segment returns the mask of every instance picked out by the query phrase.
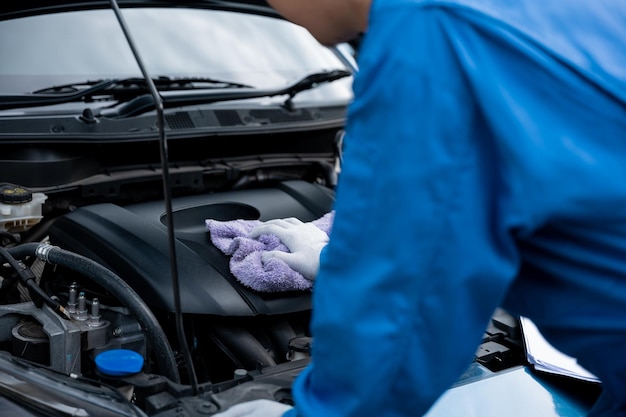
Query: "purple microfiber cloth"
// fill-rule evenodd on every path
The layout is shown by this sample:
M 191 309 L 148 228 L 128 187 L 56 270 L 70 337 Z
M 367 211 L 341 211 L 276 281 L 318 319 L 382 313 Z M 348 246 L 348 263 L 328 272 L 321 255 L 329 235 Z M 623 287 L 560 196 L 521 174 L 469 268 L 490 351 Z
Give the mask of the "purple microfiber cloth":
M 272 258 L 265 263 L 262 262 L 261 254 L 265 251 L 279 250 L 289 252 L 288 248 L 281 242 L 277 236 L 266 234 L 254 239 L 248 237 L 251 230 L 263 222 L 256 220 L 243 220 L 221 221 L 206 219 L 205 221 L 212 243 L 225 254 L 231 256 L 229 265 L 232 273 L 242 284 L 257 291 L 264 292 L 277 292 L 297 290 L 310 290 L 313 283 L 291 268 L 281 259 Z M 329 235 L 334 217 L 334 210 L 311 223 Z

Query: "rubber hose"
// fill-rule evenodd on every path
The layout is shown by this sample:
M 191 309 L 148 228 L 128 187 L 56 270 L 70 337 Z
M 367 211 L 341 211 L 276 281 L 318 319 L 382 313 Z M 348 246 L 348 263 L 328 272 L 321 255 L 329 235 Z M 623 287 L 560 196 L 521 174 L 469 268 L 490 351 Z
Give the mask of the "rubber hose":
M 0 247 L 0 255 L 13 269 L 17 274 L 22 285 L 26 287 L 32 295 L 35 294 L 44 303 L 56 312 L 66 318 L 62 308 L 59 303 L 48 296 L 37 284 L 35 280 L 35 276 L 29 268 L 23 267 L 13 255 L 4 247 Z
M 171 348 L 166 336 L 152 312 L 137 293 L 115 273 L 96 262 L 81 255 L 51 245 L 35 243 L 28 243 L 7 249 L 15 258 L 22 258 L 28 256 L 36 256 L 46 262 L 62 266 L 84 275 L 106 289 L 132 313 L 146 333 L 147 338 L 155 352 L 157 362 L 164 376 L 177 383 L 181 383 L 174 353 Z

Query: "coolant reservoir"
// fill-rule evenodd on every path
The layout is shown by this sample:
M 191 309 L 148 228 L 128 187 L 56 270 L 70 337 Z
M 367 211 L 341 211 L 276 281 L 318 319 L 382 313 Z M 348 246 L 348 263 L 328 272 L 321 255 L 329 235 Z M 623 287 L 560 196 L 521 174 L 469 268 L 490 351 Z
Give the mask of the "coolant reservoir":
M 33 193 L 29 190 L 23 187 L 17 185 L 6 183 L 0 183 L 0 229 L 12 233 L 24 232 L 41 221 L 42 215 L 42 206 L 47 197 L 44 193 Z

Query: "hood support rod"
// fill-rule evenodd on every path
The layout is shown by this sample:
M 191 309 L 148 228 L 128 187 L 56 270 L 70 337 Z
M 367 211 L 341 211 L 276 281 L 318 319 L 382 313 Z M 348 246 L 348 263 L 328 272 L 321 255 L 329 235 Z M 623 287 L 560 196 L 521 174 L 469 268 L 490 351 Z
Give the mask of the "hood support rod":
M 157 115 L 163 182 L 163 186 L 168 233 L 169 254 L 171 270 L 173 295 L 175 307 L 176 328 L 180 346 L 188 372 L 193 396 L 198 396 L 198 383 L 191 355 L 185 334 L 181 309 L 181 303 L 175 240 L 174 217 L 172 213 L 172 201 L 167 142 L 164 125 L 164 108 L 163 101 L 152 79 L 149 75 L 116 0 L 109 0 L 119 23 L 153 98 Z

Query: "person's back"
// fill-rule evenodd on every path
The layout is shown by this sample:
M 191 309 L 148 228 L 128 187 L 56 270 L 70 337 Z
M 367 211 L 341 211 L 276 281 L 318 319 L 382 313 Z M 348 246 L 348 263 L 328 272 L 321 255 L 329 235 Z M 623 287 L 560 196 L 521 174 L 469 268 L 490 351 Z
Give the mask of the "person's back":
M 314 291 L 314 364 L 294 385 L 299 415 L 351 416 L 420 415 L 467 367 L 493 309 L 499 305 L 533 318 L 556 345 L 574 356 L 604 380 L 608 397 L 595 415 L 626 414 L 626 167 L 626 2 L 609 1 L 455 1 L 375 0 L 359 55 L 360 72 L 355 82 L 355 100 L 350 110 L 346 141 L 345 165 L 340 179 L 333 231 Z M 347 290 L 352 301 L 337 303 L 335 298 Z
M 558 1 L 501 3 L 490 1 L 465 2 L 498 21 L 486 29 L 505 52 L 492 80 L 502 86 L 488 86 L 490 76 L 475 76 L 477 97 L 486 113 L 503 161 L 501 174 L 517 187 L 516 196 L 505 200 L 510 206 L 505 210 L 524 220 L 513 227 L 521 261 L 518 276 L 508 291 L 504 304 L 510 311 L 532 317 L 552 343 L 573 356 L 602 379 L 605 392 L 591 415 L 626 416 L 626 181 L 622 180 L 626 172 L 626 3 L 613 1 L 588 2 L 578 1 L 563 3 Z M 488 60 L 475 57 L 481 68 L 490 72 Z
M 626 416 L 626 2 L 617 0 L 451 0 L 372 0 L 367 32 L 359 49 L 359 70 L 354 83 L 355 98 L 349 110 L 343 167 L 339 181 L 332 234 L 321 261 L 313 296 L 313 362 L 294 383 L 295 408 L 286 416 L 367 417 L 422 415 L 467 367 L 495 307 L 504 306 L 509 312 L 530 317 L 554 345 L 575 358 L 603 381 L 603 396 L 591 414 L 595 416 Z M 297 16 L 297 0 L 271 0 Z

